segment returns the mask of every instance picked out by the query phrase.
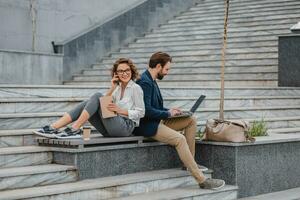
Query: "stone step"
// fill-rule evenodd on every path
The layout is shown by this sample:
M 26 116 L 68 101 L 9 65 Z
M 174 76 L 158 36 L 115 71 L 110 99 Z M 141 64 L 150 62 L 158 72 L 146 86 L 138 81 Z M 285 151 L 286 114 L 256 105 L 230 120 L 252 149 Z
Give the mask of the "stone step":
M 272 53 L 270 52 L 277 53 L 278 51 L 278 47 L 256 47 L 254 48 L 231 48 L 226 51 L 227 56 L 228 55 L 234 54 L 251 53 L 257 53 L 255 54 L 264 53 Z M 197 56 L 204 55 L 202 56 L 213 55 L 218 55 L 220 54 L 220 50 L 221 48 L 217 49 L 208 50 L 204 49 L 200 49 L 196 50 L 196 49 L 191 50 L 179 51 L 178 50 L 174 51 L 168 51 L 168 53 L 173 56 L 171 57 L 182 56 L 190 56 L 194 55 Z M 141 57 L 148 57 L 148 58 L 154 53 L 152 52 L 146 52 L 148 53 L 142 52 L 128 52 L 124 53 L 118 52 L 115 52 L 111 53 L 110 57 L 116 59 L 121 57 L 125 57 L 135 59 Z
M 48 112 L 46 113 L 22 113 L 0 114 L 0 126 L 2 130 L 21 129 L 34 128 L 38 128 L 50 123 L 62 116 L 63 112 Z M 225 111 L 225 117 L 229 119 L 242 118 L 256 118 L 260 119 L 261 118 L 276 117 L 291 116 L 295 116 L 299 113 L 300 109 L 300 105 L 290 106 L 284 106 L 280 106 L 244 107 L 226 107 L 224 113 Z M 202 108 L 198 110 L 195 114 L 199 119 L 203 119 L 218 118 L 219 108 L 214 107 L 212 108 Z
M 23 99 L 17 98 L 0 98 L 0 113 L 16 113 L 37 112 L 43 112 L 47 111 L 56 112 L 66 111 L 70 109 L 75 105 L 80 102 L 88 98 L 91 95 L 87 95 L 89 96 L 74 98 L 40 98 L 36 97 L 30 98 L 21 98 Z M 1 136 L 1 131 L 0 134 Z
M 190 186 L 196 184 L 196 181 L 185 171 L 177 169 L 169 169 L 165 170 L 160 170 L 123 175 L 92 179 L 88 179 L 72 183 L 68 183 L 53 185 L 11 190 L 0 192 L 0 200 L 34 199 L 41 199 L 62 200 L 60 199 L 69 200 L 79 200 L 86 199 L 93 200 L 125 197 L 134 194 L 149 192 L 152 192 L 174 188 L 178 188 Z
M 257 16 L 246 18 L 235 18 L 231 19 L 229 15 L 229 24 L 233 24 L 234 25 L 251 23 L 255 22 L 259 24 L 262 21 L 266 21 L 279 20 L 288 19 L 299 18 L 300 16 L 299 17 L 300 14 L 296 12 L 297 13 L 284 13 L 268 16 L 269 15 L 263 16 Z M 221 21 L 222 23 L 222 18 L 218 17 L 215 18 L 213 17 L 209 19 L 196 18 L 180 19 L 176 19 L 170 20 L 169 19 L 168 24 L 172 24 L 191 23 L 195 23 L 199 24 L 203 23 L 210 24 L 220 24 Z
M 73 182 L 79 180 L 76 172 L 76 168 L 72 166 L 52 164 L 47 165 L 41 165 L 33 166 L 19 167 L 0 169 L 0 191 L 7 190 L 37 186 L 50 185 L 61 183 Z
M 236 186 L 230 186 L 228 185 L 223 188 L 219 190 L 199 190 L 199 188 L 196 184 L 196 186 L 191 186 L 187 187 L 179 188 L 164 190 L 153 192 L 148 192 L 143 194 L 139 194 L 126 197 L 122 197 L 122 200 L 160 200 L 164 199 L 171 200 L 183 199 L 188 200 L 208 200 L 206 199 L 213 200 L 220 200 L 218 199 L 227 200 L 233 200 L 237 199 L 237 191 L 238 187 Z M 114 198 L 111 200 L 116 200 L 121 198 Z
M 300 199 L 300 187 L 296 187 L 298 188 L 294 188 L 286 190 L 274 192 L 266 194 L 263 194 L 255 196 L 242 198 L 238 199 L 240 200 L 284 200 L 293 200 Z
M 38 113 L 16 113 L 4 114 L 0 114 L 0 130 L 22 129 L 29 128 L 39 128 L 45 125 L 50 124 L 56 120 L 64 114 L 61 112 L 40 112 Z
M 233 18 L 241 17 L 256 16 L 264 16 L 267 14 L 278 13 L 283 12 L 288 13 L 293 12 L 299 8 L 300 4 L 299 2 L 295 2 L 285 3 L 283 7 L 281 1 L 279 6 L 277 3 L 274 4 L 278 6 L 271 7 L 267 6 L 268 7 L 259 7 L 254 9 L 240 10 L 230 10 L 229 15 L 230 19 Z M 224 17 L 224 5 L 223 7 L 217 8 L 213 11 L 202 10 L 198 12 L 190 11 L 186 11 L 175 17 L 175 19 L 185 19 L 189 18 L 198 17 L 204 18 L 206 17 L 215 16 Z M 205 9 L 204 6 L 203 9 Z
M 217 38 L 213 39 L 209 39 L 203 40 L 205 39 L 201 39 L 187 40 L 189 39 L 183 40 L 172 41 L 170 40 L 162 44 L 161 42 L 157 41 L 149 43 L 150 42 L 139 42 L 131 43 L 129 44 L 129 48 L 148 48 L 159 47 L 163 48 L 167 47 L 182 46 L 187 45 L 185 46 L 196 45 L 200 45 L 198 46 L 207 45 L 215 45 L 219 46 L 223 44 L 221 38 Z M 269 42 L 277 44 L 277 39 L 279 39 L 275 36 L 271 37 L 262 36 L 258 38 L 256 37 L 236 38 L 228 40 L 228 45 L 230 46 L 231 44 L 236 47 L 243 46 L 249 44 L 249 45 L 253 43 L 254 44 L 260 42 Z M 190 27 L 183 27 L 187 29 Z
M 81 97 L 85 97 L 89 96 L 98 91 L 103 92 L 107 91 L 108 87 L 96 86 L 83 86 L 79 84 L 79 85 L 72 86 L 62 85 L 0 85 L 0 94 L 1 98 L 6 98 L 6 97 L 10 98 L 21 97 L 36 97 L 40 98 L 57 97 L 71 97 L 76 98 Z
M 150 54 L 157 51 L 175 52 L 176 51 L 187 51 L 203 49 L 204 50 L 216 50 L 218 49 L 220 51 L 222 44 L 219 42 L 213 45 L 209 44 L 205 44 L 201 45 L 201 49 L 198 44 L 188 44 L 184 45 L 178 44 L 180 45 L 175 45 L 155 47 L 130 47 L 122 48 L 120 49 L 120 53 L 146 53 Z M 247 48 L 268 47 L 276 47 L 277 49 L 277 41 L 273 40 L 274 41 L 260 41 L 247 44 L 248 43 L 229 43 L 227 46 L 228 49 L 232 49 L 236 48 L 240 49 Z
M 297 115 L 298 114 L 300 110 L 300 106 L 266 106 L 264 107 L 247 107 L 225 108 L 224 113 L 224 118 L 229 119 L 247 119 L 247 118 L 251 119 L 255 119 L 259 120 L 263 118 L 281 117 L 288 116 L 292 117 Z M 203 108 L 198 110 L 195 114 L 198 118 L 199 119 L 211 119 L 218 118 L 219 114 L 219 109 L 213 108 Z
M 238 23 L 249 22 L 258 22 L 263 20 L 261 19 L 269 20 L 273 20 L 294 18 L 299 16 L 299 13 L 297 11 L 299 4 L 297 6 L 293 5 L 294 9 L 281 10 L 277 11 L 261 12 L 257 11 L 252 13 L 248 13 L 247 11 L 244 11 L 244 13 L 240 13 L 234 14 L 230 12 L 229 13 L 229 17 L 228 22 L 232 25 L 237 25 Z M 221 11 L 216 10 L 215 12 L 220 14 L 215 15 L 208 13 L 207 15 L 206 12 L 205 12 L 198 14 L 185 15 L 183 18 L 177 17 L 174 19 L 168 21 L 168 24 L 176 24 L 180 22 L 184 23 L 189 22 L 194 22 L 210 24 L 208 22 L 212 22 L 211 24 L 220 24 L 220 23 L 224 18 L 225 17 L 221 15 L 224 13 L 224 9 L 219 10 Z
M 225 97 L 224 104 L 224 108 L 231 107 L 252 107 L 275 106 L 281 106 L 290 105 L 300 106 L 300 96 L 296 97 L 290 96 L 262 96 L 244 97 L 232 96 L 230 97 Z M 197 98 L 198 97 L 166 97 L 168 98 L 164 98 L 164 104 L 167 108 L 178 107 L 184 109 L 190 109 L 193 105 Z M 220 98 L 218 97 L 206 97 L 202 104 L 201 104 L 199 109 L 212 108 L 219 108 Z
M 258 1 L 260 2 L 256 4 L 250 1 L 246 0 L 241 0 L 239 1 L 233 1 L 234 3 L 234 5 L 241 5 L 246 6 L 244 5 L 249 4 L 248 6 L 252 4 L 252 5 L 265 4 L 269 4 L 274 5 L 270 2 L 279 3 L 296 2 L 296 0 L 285 0 L 281 1 L 277 0 L 272 1 L 270 0 L 264 0 Z M 207 1 L 199 3 L 196 3 L 194 7 L 198 7 L 202 5 L 203 3 L 203 5 L 212 6 L 220 5 L 219 1 L 215 0 L 210 0 L 212 1 Z
M 297 1 L 296 0 L 272 1 L 268 0 L 266 1 L 262 1 L 256 2 L 258 1 L 237 2 L 239 1 L 232 2 L 230 3 L 230 7 L 232 11 L 239 10 L 248 10 L 245 8 L 250 8 L 269 7 L 275 7 L 288 5 L 297 3 Z M 191 11 L 197 11 L 210 10 L 217 9 L 224 6 L 224 4 L 221 4 L 216 2 L 212 2 L 210 3 L 200 3 L 196 6 L 193 7 L 188 10 Z
M 232 8 L 232 10 L 236 10 L 243 9 L 246 7 L 256 8 L 263 7 L 273 7 L 284 6 L 289 4 L 293 4 L 297 3 L 297 0 L 285 0 L 281 1 L 277 0 L 273 1 L 267 0 L 262 0 L 258 2 L 253 1 L 249 1 L 245 0 L 247 1 L 235 1 L 230 4 Z M 211 0 L 210 2 L 204 3 L 199 3 L 194 6 L 190 9 L 188 10 L 194 10 L 201 9 L 202 5 L 206 6 L 210 8 L 214 8 L 214 9 L 218 8 L 219 5 L 224 6 L 224 4 L 221 4 L 216 1 L 212 2 Z
M 182 31 L 182 30 L 174 32 L 151 33 L 145 35 L 145 39 L 146 38 L 171 37 L 182 36 L 186 35 L 187 36 L 192 36 L 196 35 L 200 37 L 201 36 L 206 37 L 204 36 L 210 35 L 215 37 L 218 38 L 223 35 L 223 29 L 207 30 L 203 29 L 201 30 L 190 30 Z M 238 29 L 234 29 L 238 31 L 230 31 L 231 29 L 228 30 L 228 38 L 243 37 L 253 34 L 254 35 L 258 36 L 267 35 L 272 34 L 270 35 L 279 34 L 285 34 L 290 33 L 289 27 L 285 25 L 283 28 L 278 28 L 274 27 L 271 29 L 264 29 L 258 30 L 260 29 L 254 30 L 247 30 L 247 28 L 242 27 Z
M 46 98 L 53 97 L 73 98 L 86 97 L 90 96 L 96 92 L 100 92 L 105 93 L 108 89 L 108 87 L 87 85 L 85 86 L 79 84 L 77 85 L 22 85 L 0 85 L 0 92 L 1 98 L 32 97 Z M 225 86 L 225 96 L 280 96 L 300 96 L 300 87 L 236 87 L 229 87 Z M 181 96 L 190 97 L 199 96 L 201 93 L 207 96 L 218 96 L 220 92 L 220 86 L 214 87 L 186 86 L 160 86 L 161 92 L 164 97 L 183 97 Z
M 88 98 L 90 96 L 85 96 L 87 97 L 71 98 L 37 98 L 39 97 L 33 98 L 0 98 L 0 113 L 16 113 L 37 112 L 43 112 L 47 111 L 56 112 L 67 111 L 72 108 L 73 108 L 73 106 L 82 101 Z M 1 136 L 1 131 L 0 134 Z
M 262 119 L 265 121 L 268 128 L 278 132 L 283 132 L 282 130 L 286 129 L 289 131 L 285 131 L 289 133 L 296 129 L 298 130 L 298 127 L 300 127 L 300 116 L 288 116 L 286 117 L 267 117 L 243 118 L 243 119 L 248 121 L 251 123 L 254 121 L 261 121 Z M 32 131 L 36 129 L 15 129 L 11 130 L 0 130 L 0 134 L 5 136 L 5 134 L 11 134 L 11 137 L 16 137 L 22 135 L 29 135 L 29 134 L 33 135 Z M 203 131 L 205 126 L 206 120 L 205 118 L 205 120 L 201 118 L 202 119 L 198 119 L 197 126 L 198 124 L 198 129 Z M 93 134 L 99 134 L 94 128 L 93 129 Z M 11 147 L 15 146 L 19 146 L 12 143 Z M 202 104 L 199 109 L 199 110 L 203 109 Z M 87 124 L 91 127 L 93 125 Z M 226 108 L 226 103 L 225 106 Z
M 272 18 L 268 17 L 274 12 L 275 13 L 271 16 L 275 16 L 275 20 L 281 19 L 280 15 L 281 16 L 288 13 L 291 18 L 294 18 L 298 16 L 297 7 L 300 7 L 298 4 L 295 8 L 291 9 L 284 9 L 276 11 L 262 12 L 261 13 L 256 11 L 256 12 L 249 13 L 245 11 L 244 13 L 239 13 L 235 14 L 229 13 L 229 26 L 234 29 L 232 30 L 238 31 L 238 27 L 237 25 L 238 23 L 242 23 L 244 21 L 249 21 L 249 22 L 253 20 L 257 22 L 260 22 L 261 18 L 266 17 L 266 20 L 270 20 Z M 206 25 L 210 24 L 206 22 L 214 22 L 211 24 L 215 24 L 217 29 L 219 29 L 221 25 L 221 21 L 224 19 L 223 10 L 219 12 L 222 14 L 216 15 L 204 13 L 186 15 L 178 17 L 177 17 L 171 21 L 172 22 L 165 25 L 175 24 L 180 21 L 191 22 L 205 23 Z M 164 25 L 160 25 L 163 26 L 160 28 L 165 28 Z M 285 19 L 289 19 L 287 18 L 282 18 Z
M 246 88 L 240 87 L 226 87 L 226 83 L 225 86 L 225 97 L 234 96 L 278 96 L 278 95 L 282 96 L 286 95 L 293 96 L 299 96 L 300 90 L 300 88 L 282 87 L 244 87 Z M 187 87 L 181 86 L 173 86 L 171 87 L 161 87 L 160 86 L 163 97 L 176 97 L 183 96 L 187 97 L 192 96 L 198 96 L 201 94 L 203 94 L 207 96 L 214 96 L 219 95 L 220 91 L 219 86 L 217 87 L 207 87 L 191 86 Z
M 251 122 L 249 123 L 253 123 L 255 121 L 259 121 L 263 120 L 265 122 L 268 129 L 278 130 L 279 129 L 287 129 L 292 128 L 290 129 L 296 128 L 297 130 L 300 126 L 300 116 L 289 116 L 285 117 L 271 117 L 261 118 L 263 117 L 255 118 L 243 118 L 241 119 Z M 199 130 L 204 131 L 206 120 L 204 120 L 198 119 L 197 125 Z
M 277 68 L 279 67 L 270 65 L 268 66 L 240 66 L 242 67 L 236 66 L 226 66 L 225 70 L 225 74 L 229 73 L 251 73 L 255 72 L 260 73 L 278 73 Z M 190 67 L 178 68 L 181 66 L 176 67 L 172 65 L 171 71 L 170 74 L 180 74 L 182 73 L 187 74 L 191 74 L 200 73 L 198 74 L 220 73 L 220 66 L 204 67 Z M 80 75 L 96 75 L 94 76 L 100 75 L 104 75 L 110 77 L 111 77 L 111 71 L 105 67 L 101 67 L 101 65 L 98 65 L 100 66 L 94 69 L 84 69 L 81 74 L 77 74 L 77 76 Z M 141 67 L 137 66 L 137 68 L 140 74 L 141 73 L 145 70 L 145 67 Z
M 284 128 L 270 129 L 268 130 L 268 134 L 272 134 L 277 133 L 277 134 L 279 133 L 283 134 L 294 133 L 300 133 L 300 127 L 292 127 L 290 128 Z
M 213 80 L 220 80 L 220 73 L 204 73 L 184 74 L 186 73 L 178 74 L 173 74 L 171 71 L 170 74 L 164 78 L 164 81 L 171 81 L 171 80 L 180 82 L 183 81 L 187 81 L 191 80 L 192 81 Z M 251 73 L 242 73 L 238 72 L 240 73 L 229 73 L 225 74 L 225 79 L 228 80 L 277 80 L 278 75 L 277 72 L 271 73 L 270 72 L 264 73 L 255 72 Z M 73 78 L 74 81 L 93 81 L 91 82 L 97 81 L 106 82 L 110 84 L 111 77 L 106 75 L 74 75 Z
M 207 44 L 215 44 L 215 43 L 219 44 L 222 40 L 221 36 L 218 37 L 214 36 L 197 36 L 197 35 L 192 37 L 184 36 L 173 37 L 167 38 L 168 37 L 160 38 L 137 38 L 136 44 L 134 45 L 130 45 L 131 47 L 133 46 L 137 46 L 138 43 L 144 44 L 138 47 L 143 47 L 147 46 L 148 43 L 155 43 L 151 45 L 149 46 L 153 46 L 156 43 L 160 43 L 162 45 L 161 43 L 165 43 L 171 42 L 172 46 L 174 44 L 179 45 L 183 41 L 189 41 L 193 40 L 198 42 L 196 43 Z M 276 35 L 272 34 L 268 34 L 261 36 L 256 36 L 255 33 L 248 33 L 250 34 L 246 37 L 238 37 L 232 38 L 228 37 L 228 42 L 251 43 L 249 42 L 253 41 L 257 41 L 276 40 L 280 34 Z
M 204 33 L 202 34 L 197 34 L 199 33 L 194 31 L 191 33 L 179 32 L 171 34 L 170 32 L 170 35 L 172 36 L 168 36 L 168 33 L 156 34 L 152 34 L 155 36 L 148 35 L 145 37 L 141 38 L 137 38 L 137 43 L 158 42 L 178 41 L 185 40 L 209 40 L 213 39 L 217 40 L 221 40 L 223 35 L 221 31 L 219 33 L 211 34 L 208 35 Z M 253 37 L 260 38 L 256 41 L 260 41 L 267 37 L 276 37 L 280 35 L 290 34 L 290 32 L 289 28 L 285 30 L 274 30 L 266 31 L 244 32 L 240 32 L 229 33 L 228 36 L 228 41 L 238 41 L 244 39 L 245 42 L 249 39 L 244 37 Z
M 0 148 L 1 149 L 0 154 L 0 168 L 6 168 L 17 167 L 28 166 L 37 165 L 48 164 L 52 162 L 52 153 L 50 152 L 50 148 L 46 147 L 32 146 L 24 146 L 22 147 L 12 147 Z
M 212 1 L 207 1 L 199 3 L 196 3 L 194 7 L 203 5 L 212 6 L 220 5 L 219 1 L 215 0 L 210 0 Z M 242 0 L 238 1 L 232 1 L 235 2 L 235 5 L 239 5 L 242 4 L 242 5 L 246 4 L 250 4 L 252 3 L 247 0 Z M 271 2 L 273 2 L 273 1 L 267 0 L 262 0 L 258 2 L 262 4 L 267 4 Z M 285 0 L 281 1 L 277 0 L 274 0 L 274 1 L 274 3 L 279 2 L 291 2 L 296 0 Z M 254 5 L 256 5 L 255 3 Z
M 263 67 L 273 65 L 271 66 L 276 66 L 276 70 L 278 67 L 278 58 L 276 59 L 258 59 L 238 60 L 240 61 L 232 60 L 226 60 L 226 64 L 225 68 L 230 67 Z M 220 67 L 221 65 L 221 61 L 219 60 L 213 60 L 209 61 L 205 60 L 200 60 L 196 62 L 194 61 L 179 61 L 175 59 L 176 60 L 172 60 L 171 71 L 175 68 L 180 69 L 191 68 L 203 68 L 216 67 Z M 92 69 L 106 69 L 110 70 L 111 68 L 111 64 L 108 60 L 107 63 L 103 62 L 98 64 L 93 64 Z M 149 58 L 144 58 L 144 61 L 139 61 L 141 62 L 134 61 L 134 64 L 140 69 L 146 69 L 148 66 L 148 62 L 147 62 Z
M 274 24 L 274 25 L 291 23 L 290 24 L 292 25 L 299 21 L 299 16 L 294 16 L 284 17 L 280 17 L 269 20 L 263 19 L 255 21 L 251 20 L 247 21 L 246 20 L 238 22 L 235 22 L 229 21 L 228 25 L 228 29 L 232 28 L 243 27 L 247 27 L 260 26 Z M 204 21 L 200 22 L 198 21 L 194 21 L 182 23 L 171 23 L 165 24 L 160 26 L 160 28 L 169 28 L 184 27 L 197 26 L 201 25 L 204 29 L 208 27 L 217 27 L 222 26 L 223 22 L 224 21 L 221 20 L 217 21 Z
M 35 136 L 32 133 L 32 129 L 26 130 L 20 129 L 22 130 L 0 130 L 0 148 L 6 147 L 21 146 L 29 146 L 38 144 L 34 141 Z
M 283 132 L 282 130 L 286 129 L 290 131 L 290 130 L 294 130 L 299 128 L 300 126 L 300 116 L 288 116 L 286 117 L 269 117 L 261 118 L 263 117 L 247 118 L 243 118 L 243 119 L 248 121 L 251 123 L 254 121 L 261 121 L 262 119 L 265 121 L 268 128 L 274 130 L 278 132 Z M 31 134 L 32 136 L 32 131 L 36 129 L 14 129 L 12 130 L 0 130 L 0 135 L 7 133 L 7 134 L 11 134 L 12 137 L 15 137 L 24 134 L 22 135 L 27 135 Z M 206 120 L 202 119 L 198 119 L 197 123 L 198 127 L 198 129 L 203 131 L 205 126 Z M 99 134 L 93 127 L 93 134 Z M 203 109 L 202 104 L 199 109 L 199 110 Z M 91 125 L 89 124 L 89 126 L 93 126 Z
M 229 17 L 236 17 L 240 16 L 243 17 L 248 15 L 251 16 L 251 14 L 256 13 L 259 15 L 263 15 L 268 14 L 272 15 L 272 12 L 277 13 L 281 11 L 286 11 L 286 13 L 292 12 L 296 10 L 297 10 L 298 6 L 299 6 L 299 2 L 295 1 L 290 1 L 292 2 L 275 2 L 271 5 L 263 5 L 257 6 L 257 4 L 255 5 L 249 5 L 237 8 L 233 8 L 236 3 L 230 3 L 230 8 Z M 219 16 L 221 17 L 224 12 L 224 4 L 220 4 L 216 6 L 207 6 L 203 5 L 200 7 L 194 7 L 176 17 L 176 19 L 179 18 L 189 18 L 194 16 L 198 16 L 202 18 L 204 18 L 210 16 Z M 195 9 L 195 8 L 200 8 L 196 10 Z
M 89 97 L 83 98 L 23 98 L 21 99 L 17 98 L 5 99 L 0 99 L 0 102 L 8 102 L 5 104 L 0 103 L 0 109 L 2 114 L 7 113 L 17 113 L 40 112 L 64 112 L 69 110 L 73 108 L 79 103 L 88 98 Z M 231 107 L 235 106 L 240 107 L 244 106 L 248 107 L 253 106 L 265 106 L 296 105 L 300 105 L 300 96 L 250 96 L 248 97 L 236 96 L 225 97 L 225 107 Z M 196 101 L 197 97 L 164 97 L 164 105 L 167 107 L 180 107 L 186 109 L 191 108 L 195 101 Z M 210 96 L 205 99 L 201 105 L 202 108 L 218 108 L 220 100 L 219 97 L 214 96 Z M 11 136 L 11 132 L 6 133 L 0 131 L 0 136 L 7 137 Z M 22 143 L 30 139 L 27 139 L 23 138 Z M 18 135 L 17 132 L 13 134 Z
M 271 52 L 271 53 L 265 52 L 267 53 L 250 53 L 230 54 L 226 55 L 226 62 L 227 60 L 229 65 L 233 61 L 239 60 L 243 60 L 247 61 L 250 60 L 261 61 L 259 60 L 274 59 L 274 60 L 278 59 L 278 53 Z M 183 56 L 179 56 L 173 57 L 173 60 L 177 62 L 194 62 L 221 61 L 221 54 L 211 55 L 207 54 L 209 55 L 197 55 L 187 56 L 189 55 Z M 149 59 L 150 56 L 145 56 L 147 57 L 132 58 L 133 62 L 137 64 L 138 63 L 146 63 Z M 102 62 L 106 64 L 108 64 L 112 63 L 117 59 L 111 58 L 103 58 Z
M 108 87 L 94 86 L 88 86 L 74 85 L 72 86 L 62 85 L 5 85 L 0 85 L 1 97 L 7 98 L 16 97 L 39 97 L 43 98 L 54 97 L 70 97 L 74 98 L 81 97 L 85 97 L 89 96 L 98 91 L 102 92 L 106 92 L 108 89 Z M 300 93 L 300 87 L 225 87 L 225 95 L 235 95 L 251 96 L 255 95 L 260 96 L 266 95 L 273 96 L 283 95 L 298 96 Z M 171 96 L 197 96 L 200 94 L 204 94 L 208 96 L 212 96 L 219 95 L 220 87 L 203 87 L 195 86 L 191 87 L 181 86 L 176 87 L 160 87 L 162 93 L 164 97 Z
M 218 33 L 223 32 L 223 26 L 221 25 L 217 26 L 213 26 L 205 25 L 207 26 L 202 27 L 204 26 L 198 27 L 200 26 L 190 26 L 187 30 L 186 27 L 164 28 L 155 29 L 151 32 L 147 33 L 149 34 L 155 33 L 170 33 L 179 32 L 190 31 L 188 32 L 195 31 L 200 31 L 210 33 Z M 233 33 L 247 32 L 252 31 L 250 32 L 258 31 L 277 30 L 281 30 L 288 29 L 291 27 L 291 23 L 284 23 L 275 25 L 274 24 L 264 25 L 253 26 L 245 27 L 230 27 L 228 30 L 228 34 Z
M 200 80 L 196 81 L 190 80 L 179 80 L 181 81 L 175 80 L 176 81 L 170 80 L 164 80 L 164 82 L 160 83 L 159 86 L 171 87 L 178 86 L 184 86 L 186 87 L 191 86 L 212 87 L 216 87 L 220 85 L 220 81 L 218 80 Z M 245 87 L 273 87 L 278 85 L 278 83 L 277 79 L 269 80 L 259 79 L 257 80 L 226 80 L 226 86 L 232 87 L 236 86 Z M 85 85 L 91 85 L 98 86 L 96 85 L 106 86 L 110 86 L 110 83 L 106 82 L 86 81 L 76 81 L 72 80 L 74 81 L 65 81 L 64 84 L 69 85 L 80 85 L 78 84 Z
M 291 117 L 296 116 L 299 111 L 300 107 L 298 106 L 266 106 L 264 107 L 243 107 L 229 108 L 225 108 L 224 113 L 224 118 L 229 119 L 251 119 L 250 121 L 256 120 L 260 120 L 264 118 L 287 117 L 287 116 Z M 200 108 L 202 109 L 198 109 L 198 110 L 195 114 L 200 120 L 203 119 L 213 119 L 218 118 L 219 114 L 219 109 L 217 108 Z

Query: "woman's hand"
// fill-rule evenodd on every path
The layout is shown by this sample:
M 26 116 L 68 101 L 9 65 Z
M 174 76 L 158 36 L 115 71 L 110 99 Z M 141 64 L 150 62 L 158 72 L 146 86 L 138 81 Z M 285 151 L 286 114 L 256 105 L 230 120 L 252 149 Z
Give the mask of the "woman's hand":
M 110 103 L 110 105 L 109 103 L 107 109 L 111 111 L 116 113 L 120 113 L 121 109 L 114 103 Z
M 118 75 L 114 74 L 113 78 L 111 80 L 111 88 L 115 89 L 119 82 L 119 78 Z
M 120 108 L 114 103 L 110 103 L 110 105 L 109 103 L 107 109 L 118 114 L 122 114 L 123 115 L 128 116 L 128 111 L 126 110 L 124 110 Z
M 106 96 L 111 96 L 113 92 L 116 88 L 118 85 L 119 79 L 117 75 L 115 73 L 113 77 L 111 80 L 111 86 L 109 90 L 107 91 Z

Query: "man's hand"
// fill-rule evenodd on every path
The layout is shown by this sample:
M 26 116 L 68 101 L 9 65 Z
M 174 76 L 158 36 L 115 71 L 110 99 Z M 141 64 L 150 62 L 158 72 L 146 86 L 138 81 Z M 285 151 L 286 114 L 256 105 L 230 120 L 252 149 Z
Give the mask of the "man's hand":
M 169 111 L 171 115 L 171 116 L 175 116 L 180 114 L 183 112 L 178 108 L 172 108 L 170 109 L 169 110 Z

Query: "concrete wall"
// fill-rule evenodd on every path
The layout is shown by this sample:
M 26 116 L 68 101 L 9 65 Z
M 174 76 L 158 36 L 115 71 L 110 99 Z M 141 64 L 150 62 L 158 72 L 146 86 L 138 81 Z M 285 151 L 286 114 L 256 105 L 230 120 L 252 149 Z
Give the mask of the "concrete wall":
M 202 0 L 130 0 L 123 1 L 118 0 L 49 0 L 37 1 L 37 41 L 36 52 L 53 52 L 51 41 L 59 41 L 60 53 L 64 54 L 62 72 L 59 64 L 53 68 L 51 63 L 60 61 L 53 61 L 54 57 L 49 55 L 35 54 L 24 54 L 16 52 L 4 53 L 4 63 L 0 64 L 1 77 L 3 77 L 0 83 L 29 84 L 59 84 L 63 80 L 71 80 L 73 73 L 78 73 L 84 68 L 99 61 L 111 51 L 115 51 L 140 36 L 161 24 L 165 23 L 179 13 L 186 10 L 197 2 L 201 2 Z M 0 49 L 6 49 L 31 50 L 32 36 L 32 27 L 31 22 L 29 0 L 0 0 Z M 38 66 L 41 60 L 45 61 L 42 66 Z M 54 77 L 49 78 L 45 77 L 46 73 Z M 14 76 L 16 79 L 6 78 Z M 27 64 L 22 65 L 25 60 Z M 19 73 L 21 68 L 23 73 Z M 20 58 L 16 57 L 20 54 Z M 31 60 L 34 58 L 38 60 Z
M 39 53 L 23 52 L 0 50 L 0 84 L 62 84 L 63 60 L 63 55 L 54 54 L 45 54 Z
M 278 63 L 279 65 L 278 70 L 278 86 L 283 87 L 300 87 L 300 44 L 300 34 L 292 34 L 294 35 L 280 36 L 279 35 L 278 46 Z
M 70 80 L 73 73 L 80 73 L 81 69 L 89 66 L 100 61 L 102 57 L 107 56 L 110 52 L 118 50 L 121 47 L 131 42 L 137 37 L 141 37 L 145 32 L 149 32 L 151 29 L 155 28 L 173 18 L 181 12 L 186 10 L 197 2 L 201 2 L 203 0 L 148 0 L 131 9 L 127 12 L 123 13 L 116 17 L 80 36 L 75 39 L 63 44 L 59 49 L 63 49 L 64 57 L 64 75 L 63 73 L 64 80 Z
M 256 143 L 241 143 L 219 142 L 204 141 L 200 142 L 196 145 L 196 161 L 213 170 L 213 177 L 223 179 L 229 185 L 238 185 L 238 196 L 239 198 L 274 192 L 293 188 L 300 187 L 300 138 L 295 134 L 276 134 L 277 136 L 256 137 Z
M 37 16 L 37 29 L 36 52 L 53 52 L 52 48 L 51 41 L 62 42 L 85 32 L 92 27 L 101 24 L 122 12 L 131 8 L 144 1 L 145 0 L 128 0 L 124 1 L 120 0 L 36 0 Z M 30 0 L 0 0 L 0 49 L 9 49 L 30 51 L 32 48 L 32 26 L 30 12 Z

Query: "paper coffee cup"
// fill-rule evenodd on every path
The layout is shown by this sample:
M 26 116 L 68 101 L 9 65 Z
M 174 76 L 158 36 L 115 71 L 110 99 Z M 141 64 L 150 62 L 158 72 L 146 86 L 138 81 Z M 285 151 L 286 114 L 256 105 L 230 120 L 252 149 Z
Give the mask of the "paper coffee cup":
M 86 140 L 90 140 L 91 128 L 89 127 L 83 127 L 83 139 Z

